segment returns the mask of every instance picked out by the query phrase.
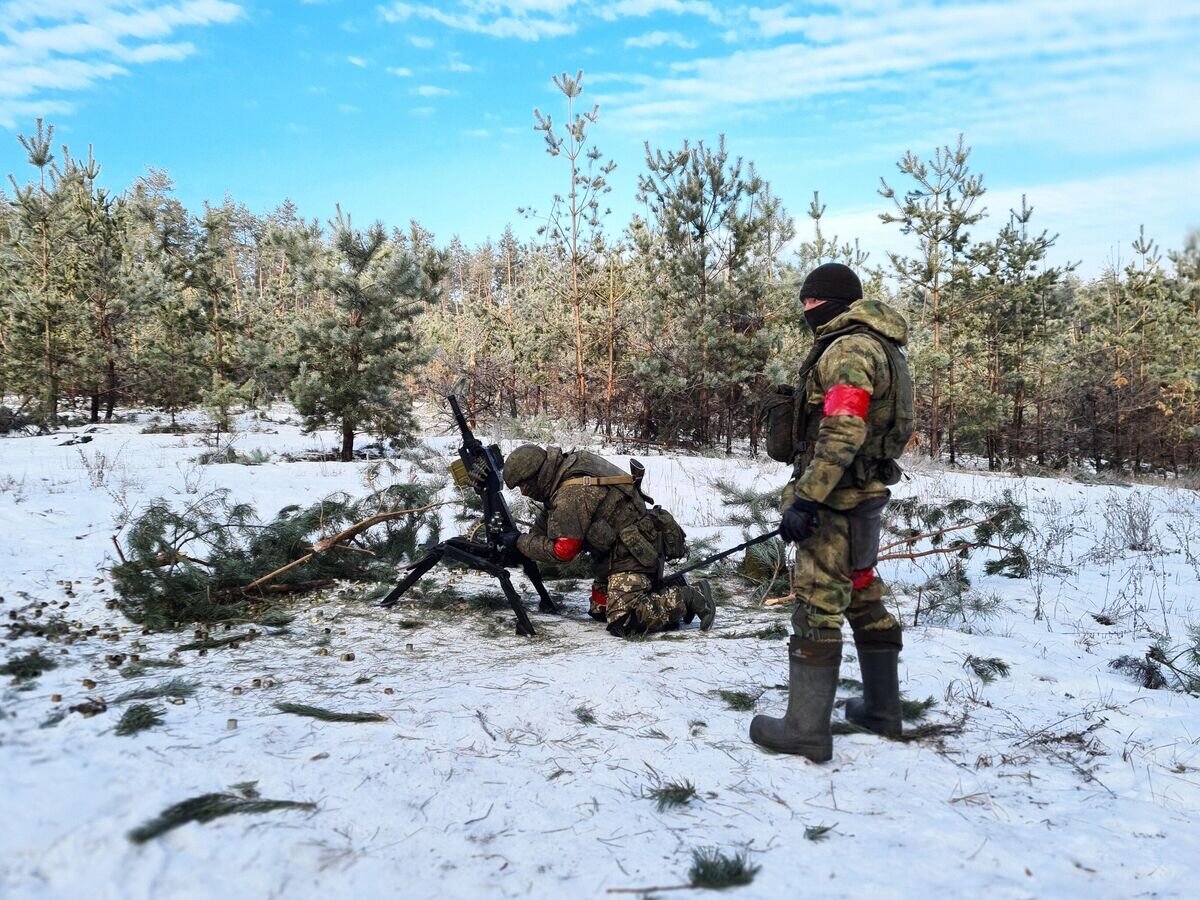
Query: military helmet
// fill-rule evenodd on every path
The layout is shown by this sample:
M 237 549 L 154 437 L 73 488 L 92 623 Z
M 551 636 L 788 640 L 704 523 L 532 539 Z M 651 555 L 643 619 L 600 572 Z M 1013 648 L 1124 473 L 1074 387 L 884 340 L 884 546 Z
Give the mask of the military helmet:
M 547 459 L 547 453 L 542 447 L 532 444 L 524 444 L 517 448 L 507 455 L 503 468 L 503 476 L 506 487 L 513 488 L 535 477 Z

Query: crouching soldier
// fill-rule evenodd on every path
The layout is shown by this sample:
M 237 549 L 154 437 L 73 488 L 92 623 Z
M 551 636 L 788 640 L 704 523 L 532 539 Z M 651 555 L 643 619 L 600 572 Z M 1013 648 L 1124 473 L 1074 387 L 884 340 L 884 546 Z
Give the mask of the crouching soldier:
M 592 558 L 594 579 L 590 611 L 593 617 L 606 622 L 608 631 L 619 637 L 673 628 L 699 617 L 702 631 L 710 628 L 716 611 L 707 582 L 662 588 L 658 584 L 665 560 L 683 557 L 685 536 L 671 514 L 657 506 L 650 510 L 633 476 L 588 450 L 564 453 L 560 448 L 525 444 L 507 455 L 503 468 L 504 484 L 545 505 L 545 517 L 529 532 L 516 538 L 515 550 L 538 563 L 567 563 L 585 551 Z

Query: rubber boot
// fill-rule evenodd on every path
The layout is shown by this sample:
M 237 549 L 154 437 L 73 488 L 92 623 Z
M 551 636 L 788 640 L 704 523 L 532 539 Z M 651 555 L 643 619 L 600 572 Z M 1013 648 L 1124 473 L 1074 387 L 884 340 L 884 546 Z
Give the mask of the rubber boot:
M 682 596 L 686 609 L 684 621 L 689 624 L 695 617 L 700 616 L 700 627 L 702 631 L 708 630 L 712 625 L 715 618 L 716 606 L 712 596 L 710 583 L 706 580 L 698 580 L 695 585 L 685 585 L 682 591 Z
M 854 725 L 889 738 L 899 737 L 902 732 L 901 704 L 898 683 L 898 662 L 899 650 L 887 647 L 869 646 L 858 643 L 858 653 L 863 685 L 863 698 L 848 699 L 845 707 L 846 719 Z
M 751 722 L 750 737 L 753 742 L 770 750 L 804 756 L 814 762 L 827 762 L 832 756 L 831 715 L 836 693 L 841 656 L 841 642 L 816 642 L 793 636 L 789 643 L 789 692 L 787 709 L 782 719 L 758 714 Z

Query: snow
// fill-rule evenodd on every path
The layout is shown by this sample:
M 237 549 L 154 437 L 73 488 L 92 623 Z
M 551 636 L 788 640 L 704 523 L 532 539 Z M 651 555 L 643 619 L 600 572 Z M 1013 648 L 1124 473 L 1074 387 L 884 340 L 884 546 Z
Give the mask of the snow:
M 68 647 L 29 636 L 0 640 L 0 661 L 38 647 L 61 663 L 27 690 L 0 684 L 0 898 L 601 896 L 607 889 L 684 885 L 694 847 L 745 850 L 761 872 L 735 896 L 1195 896 L 1200 863 L 1200 699 L 1169 690 L 1145 690 L 1107 664 L 1122 653 L 1141 657 L 1157 632 L 1183 642 L 1187 623 L 1199 621 L 1200 496 L 1183 488 L 1101 485 L 918 468 L 896 493 L 931 498 L 993 498 L 1010 488 L 1039 527 L 1040 557 L 1065 564 L 1068 576 L 1042 566 L 1030 580 L 983 576 L 983 558 L 970 562 L 973 587 L 1000 600 L 999 614 L 969 623 L 913 621 L 919 584 L 936 562 L 882 564 L 906 628 L 900 675 L 906 696 L 937 700 L 926 721 L 963 724 L 962 734 L 909 743 L 838 734 L 832 763 L 821 765 L 759 750 L 746 738 L 751 713 L 727 709 L 717 689 L 764 691 L 756 709 L 778 714 L 784 701 L 785 641 L 752 637 L 762 626 L 789 622 L 790 608 L 756 606 L 740 594 L 719 609 L 716 627 L 633 641 L 614 639 L 586 616 L 587 581 L 577 582 L 561 618 L 531 612 L 539 637 L 517 638 L 507 609 L 490 615 L 405 604 L 388 612 L 363 603 L 353 588 L 294 601 L 290 633 L 180 657 L 185 666 L 126 680 L 104 658 L 118 652 L 163 659 L 192 632 L 146 635 L 105 604 L 114 594 L 106 575 L 121 514 L 160 496 L 180 501 L 220 486 L 267 517 L 284 505 L 364 490 L 365 463 L 285 462 L 280 454 L 334 447 L 334 434 L 305 435 L 276 408 L 268 420 L 243 420 L 236 447 L 272 455 L 267 465 L 197 465 L 202 437 L 141 434 L 142 423 L 103 425 L 84 446 L 61 446 L 66 434 L 0 439 L 0 616 L 38 601 L 69 602 L 62 615 L 100 628 L 98 634 Z M 762 489 L 784 481 L 783 466 L 743 457 L 638 454 L 647 467 L 646 486 L 694 536 L 715 534 L 727 545 L 741 539 L 708 483 L 717 476 Z M 189 824 L 138 847 L 125 834 L 173 803 L 252 780 L 264 798 L 316 802 L 316 812 L 284 811 Z M 174 677 L 200 682 L 197 695 L 165 708 L 165 725 L 128 738 L 116 736 L 117 694 Z M 1150 505 L 1157 549 L 1129 551 L 1105 521 L 1134 497 Z M 325 723 L 275 711 L 281 700 L 387 715 L 382 723 Z M 694 782 L 699 798 L 663 812 L 643 794 L 659 780 Z M 110 701 L 108 712 L 39 728 L 49 715 L 92 696 Z M 986 685 L 963 666 L 966 655 L 1003 658 L 1012 674 Z M 485 580 L 457 576 L 460 590 L 494 590 Z M 833 826 L 822 842 L 804 838 L 809 826 Z M 842 675 L 858 677 L 851 641 Z M 448 453 L 451 439 L 431 433 L 429 443 Z M 591 709 L 595 724 L 579 721 L 578 707 Z

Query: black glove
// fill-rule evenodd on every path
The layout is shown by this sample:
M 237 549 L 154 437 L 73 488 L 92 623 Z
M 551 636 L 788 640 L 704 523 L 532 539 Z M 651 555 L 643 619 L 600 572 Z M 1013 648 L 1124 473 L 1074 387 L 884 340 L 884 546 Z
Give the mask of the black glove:
M 517 547 L 517 542 L 522 533 L 516 531 L 505 533 L 500 539 L 500 544 L 501 556 L 506 565 L 517 565 L 523 562 L 524 557 Z
M 785 541 L 790 542 L 800 543 L 812 536 L 819 526 L 818 511 L 821 505 L 814 501 L 801 497 L 797 497 L 790 507 L 784 512 L 780 527 L 780 533 Z

